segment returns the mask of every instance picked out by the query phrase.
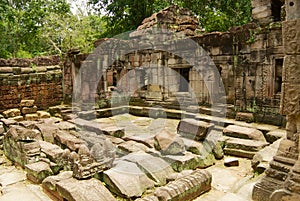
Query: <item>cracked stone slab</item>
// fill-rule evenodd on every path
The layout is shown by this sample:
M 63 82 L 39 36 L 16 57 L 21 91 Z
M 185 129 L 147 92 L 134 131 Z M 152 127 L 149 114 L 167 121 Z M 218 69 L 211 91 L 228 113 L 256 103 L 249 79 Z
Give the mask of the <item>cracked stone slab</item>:
M 134 163 L 126 161 L 120 161 L 116 162 L 116 166 L 104 172 L 103 178 L 105 183 L 107 184 L 111 192 L 115 193 L 120 196 L 129 198 L 134 197 L 138 197 L 142 195 L 146 190 L 154 187 L 154 182 L 146 176 L 146 174 Z

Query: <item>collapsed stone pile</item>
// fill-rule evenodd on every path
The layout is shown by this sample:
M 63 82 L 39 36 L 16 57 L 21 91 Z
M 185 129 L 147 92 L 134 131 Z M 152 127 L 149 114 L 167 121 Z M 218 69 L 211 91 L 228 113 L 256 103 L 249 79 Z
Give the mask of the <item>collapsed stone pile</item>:
M 36 111 L 38 110 L 37 106 L 34 105 L 35 100 L 21 100 L 20 104 L 20 108 L 16 108 L 7 110 L 3 112 L 3 115 L 5 118 L 17 121 L 21 121 L 25 120 L 30 121 L 34 121 L 39 119 L 48 118 L 50 117 L 50 114 L 44 111 Z

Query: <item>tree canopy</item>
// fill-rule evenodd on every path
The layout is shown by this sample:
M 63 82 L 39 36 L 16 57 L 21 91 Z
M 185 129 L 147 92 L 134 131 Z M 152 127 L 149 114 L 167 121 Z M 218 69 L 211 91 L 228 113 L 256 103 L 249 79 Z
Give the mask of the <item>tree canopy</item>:
M 85 0 L 90 3 L 84 8 L 78 8 L 79 12 L 72 13 L 70 3 L 66 0 L 0 0 L 0 58 L 21 57 L 31 57 L 43 55 L 60 54 L 64 54 L 71 48 L 77 47 L 83 52 L 90 52 L 93 47 L 93 41 L 101 37 L 111 37 L 137 28 L 145 18 L 172 4 L 176 4 L 179 6 L 192 10 L 199 20 L 200 26 L 203 30 L 208 32 L 215 31 L 226 31 L 229 27 L 244 24 L 251 20 L 251 0 L 144 0 Z
M 228 1 L 220 0 L 89 0 L 89 2 L 94 8 L 98 8 L 98 12 L 106 14 L 105 20 L 107 23 L 107 28 L 103 36 L 112 36 L 127 31 L 136 29 L 138 25 L 140 25 L 143 19 L 160 10 L 172 4 L 176 4 L 182 7 L 187 8 L 194 12 L 198 16 L 201 27 L 207 32 L 216 31 L 225 31 L 230 27 L 245 24 L 251 20 L 251 0 L 226 0 Z

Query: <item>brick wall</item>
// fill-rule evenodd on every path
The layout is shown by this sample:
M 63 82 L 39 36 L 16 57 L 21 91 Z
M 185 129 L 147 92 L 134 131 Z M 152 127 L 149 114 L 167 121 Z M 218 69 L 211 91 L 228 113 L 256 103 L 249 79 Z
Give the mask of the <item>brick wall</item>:
M 60 56 L 53 56 L 51 57 L 43 57 L 31 59 L 7 59 L 9 60 L 0 59 L 0 111 L 11 108 L 18 108 L 19 104 L 22 99 L 34 99 L 37 106 L 41 109 L 45 109 L 53 105 L 60 104 L 63 99 L 62 87 L 63 79 L 62 68 L 60 64 Z

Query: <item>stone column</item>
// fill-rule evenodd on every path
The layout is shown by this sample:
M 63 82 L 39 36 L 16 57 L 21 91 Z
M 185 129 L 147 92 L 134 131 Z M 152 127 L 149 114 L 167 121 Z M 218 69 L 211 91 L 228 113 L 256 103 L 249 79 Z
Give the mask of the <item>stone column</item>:
M 270 168 L 266 170 L 266 176 L 261 181 L 254 186 L 253 193 L 253 200 L 262 201 L 296 201 L 300 200 L 300 159 L 299 155 L 300 147 L 299 143 L 300 131 L 300 11 L 300 0 L 286 0 L 286 21 L 283 22 L 282 30 L 283 36 L 283 43 L 285 52 L 283 72 L 283 78 L 281 104 L 281 113 L 287 117 L 287 124 L 286 128 L 287 132 L 287 138 L 281 142 L 278 152 L 270 164 Z

